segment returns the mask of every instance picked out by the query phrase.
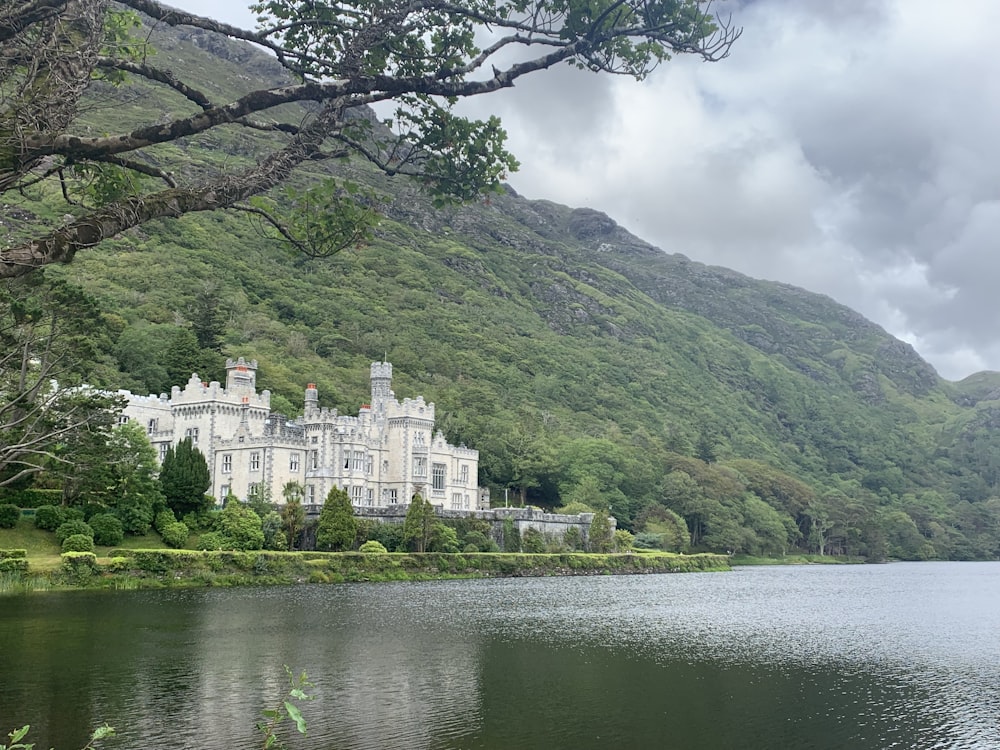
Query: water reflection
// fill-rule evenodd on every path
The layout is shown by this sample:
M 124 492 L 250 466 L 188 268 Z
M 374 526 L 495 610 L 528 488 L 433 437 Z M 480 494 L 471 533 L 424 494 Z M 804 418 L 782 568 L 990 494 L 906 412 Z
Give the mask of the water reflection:
M 1000 597 L 1000 564 L 951 564 L 752 569 L 727 574 L 512 580 L 112 594 L 47 595 L 4 600 L 0 613 L 0 719 L 44 725 L 38 746 L 77 747 L 93 722 L 104 719 L 122 729 L 122 747 L 249 747 L 256 715 L 286 692 L 282 664 L 309 671 L 317 699 L 307 709 L 310 748 L 605 748 L 614 746 L 708 748 L 1000 748 Z

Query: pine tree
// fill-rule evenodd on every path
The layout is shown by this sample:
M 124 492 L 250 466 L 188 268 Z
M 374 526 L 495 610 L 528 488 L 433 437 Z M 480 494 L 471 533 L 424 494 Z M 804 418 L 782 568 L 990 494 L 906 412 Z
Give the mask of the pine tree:
M 175 447 L 168 448 L 161 466 L 159 479 L 162 492 L 167 504 L 179 519 L 188 513 L 203 509 L 206 505 L 205 494 L 211 485 L 211 481 L 207 463 L 202 453 L 192 445 L 191 438 L 185 438 Z
M 347 550 L 351 548 L 355 539 L 356 531 L 356 524 L 350 499 L 346 491 L 334 487 L 328 494 L 320 514 L 316 535 L 316 545 L 318 549 L 340 551 Z

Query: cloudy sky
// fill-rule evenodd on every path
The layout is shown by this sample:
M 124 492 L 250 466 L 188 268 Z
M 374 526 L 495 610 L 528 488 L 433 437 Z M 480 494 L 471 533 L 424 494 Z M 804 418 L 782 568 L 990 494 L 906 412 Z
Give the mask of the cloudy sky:
M 524 196 L 601 209 L 634 233 L 666 250 L 763 278 L 788 282 L 825 294 L 857 310 L 911 344 L 947 378 L 958 379 L 981 369 L 1000 370 L 1000 57 L 995 52 L 1000 13 L 998 0 L 719 0 L 715 9 L 729 13 L 744 30 L 729 59 L 714 65 L 676 58 L 641 83 L 563 68 L 520 81 L 514 89 L 476 100 L 470 112 L 501 115 L 522 168 L 510 181 Z M 214 17 L 249 27 L 254 21 L 241 0 L 215 0 Z M 173 0 L 172 4 L 204 12 L 203 0 Z

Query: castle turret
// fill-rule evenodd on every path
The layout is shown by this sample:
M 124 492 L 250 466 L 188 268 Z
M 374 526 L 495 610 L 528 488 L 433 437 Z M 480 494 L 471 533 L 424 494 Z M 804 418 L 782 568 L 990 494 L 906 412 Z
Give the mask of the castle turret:
M 393 394 L 391 390 L 392 370 L 391 362 L 372 362 L 370 370 L 371 394 L 371 408 L 377 418 L 385 418 L 386 406 Z
M 315 383 L 309 383 L 305 389 L 304 408 L 304 415 L 313 415 L 319 413 L 318 396 L 318 391 Z
M 235 360 L 227 359 L 226 363 L 227 377 L 227 390 L 236 395 L 256 395 L 256 381 L 257 360 L 247 362 L 242 356 Z

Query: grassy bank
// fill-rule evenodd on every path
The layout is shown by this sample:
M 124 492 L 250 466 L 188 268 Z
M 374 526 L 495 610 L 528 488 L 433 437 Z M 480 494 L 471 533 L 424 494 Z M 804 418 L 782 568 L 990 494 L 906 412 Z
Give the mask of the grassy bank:
M 59 588 L 107 588 L 122 589 L 310 583 L 336 583 L 358 581 L 415 581 L 457 578 L 637 574 L 718 571 L 730 569 L 726 555 L 627 554 L 519 554 L 497 553 L 454 554 L 436 553 L 411 554 L 399 553 L 377 554 L 305 552 L 245 552 L 115 548 L 104 558 L 88 553 L 69 553 L 62 555 L 57 570 L 38 571 L 32 566 L 26 574 L 9 573 L 0 580 L 0 593 Z
M 813 555 L 788 555 L 780 557 L 757 557 L 746 555 L 734 555 L 731 559 L 731 565 L 736 566 L 790 565 L 823 564 L 829 565 L 860 564 L 865 562 L 862 558 L 858 557 Z

